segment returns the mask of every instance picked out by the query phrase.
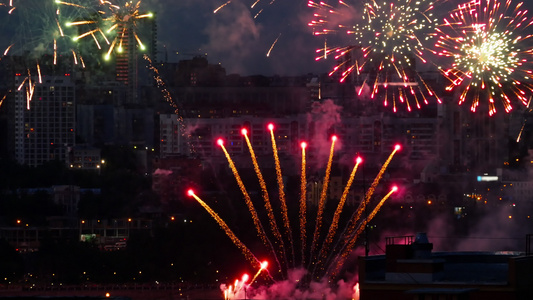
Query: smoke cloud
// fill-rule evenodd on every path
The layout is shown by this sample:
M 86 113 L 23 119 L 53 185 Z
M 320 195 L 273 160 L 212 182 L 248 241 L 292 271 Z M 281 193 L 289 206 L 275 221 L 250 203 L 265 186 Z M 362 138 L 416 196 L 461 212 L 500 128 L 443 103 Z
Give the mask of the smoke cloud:
M 334 132 L 335 126 L 341 124 L 341 118 L 340 114 L 342 107 L 335 104 L 332 100 L 328 99 L 321 103 L 319 102 L 313 102 L 311 110 L 307 115 L 307 123 L 312 124 L 314 134 L 309 137 L 311 141 L 311 146 L 317 154 L 317 160 L 315 163 L 318 165 L 325 165 L 330 153 L 331 145 L 331 137 Z M 335 144 L 335 150 L 338 150 L 342 148 L 341 141 L 337 140 Z
M 240 289 L 228 298 L 231 299 L 323 299 L 327 300 L 346 299 L 359 299 L 358 286 L 353 280 L 347 281 L 339 280 L 334 287 L 326 280 L 318 282 L 311 282 L 308 288 L 303 288 L 299 287 L 299 283 L 308 272 L 304 269 L 295 269 L 288 272 L 288 280 L 280 281 L 268 286 L 253 287 L 253 283 L 245 288 Z M 227 285 L 221 285 L 222 293 L 227 289 Z

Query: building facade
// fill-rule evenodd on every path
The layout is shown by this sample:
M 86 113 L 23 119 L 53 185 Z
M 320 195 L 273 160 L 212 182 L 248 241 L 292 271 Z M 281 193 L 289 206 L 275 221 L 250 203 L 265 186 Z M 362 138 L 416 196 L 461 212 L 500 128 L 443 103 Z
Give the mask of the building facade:
M 67 162 L 69 150 L 75 145 L 76 116 L 75 111 L 76 98 L 74 85 L 69 74 L 63 76 L 45 76 L 42 83 L 33 85 L 29 82 L 22 83 L 29 80 L 24 76 L 17 76 L 16 81 L 22 88 L 15 93 L 15 157 L 18 162 L 29 166 L 39 166 L 46 162 L 56 160 Z

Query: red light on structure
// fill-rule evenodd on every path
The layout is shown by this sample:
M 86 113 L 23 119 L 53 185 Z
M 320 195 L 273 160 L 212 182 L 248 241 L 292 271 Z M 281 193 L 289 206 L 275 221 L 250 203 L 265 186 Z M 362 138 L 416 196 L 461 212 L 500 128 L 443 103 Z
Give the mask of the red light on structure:
M 394 149 L 397 151 L 401 150 L 401 145 L 400 144 L 396 144 Z
M 306 142 L 301 142 L 301 147 L 302 149 L 306 149 L 308 145 L 307 144 Z
M 187 192 L 187 195 L 192 197 L 193 196 L 195 195 L 194 191 L 191 189 L 190 188 Z
M 248 132 L 246 128 L 242 128 L 241 130 L 241 134 L 243 135 L 247 135 Z
M 332 141 L 335 142 L 337 140 L 337 136 L 335 135 L 332 136 Z
M 274 124 L 273 123 L 269 123 L 267 127 L 268 127 L 268 129 L 272 131 L 274 128 Z
M 219 139 L 218 138 L 217 143 L 219 146 L 223 146 L 224 144 L 224 143 L 223 139 Z

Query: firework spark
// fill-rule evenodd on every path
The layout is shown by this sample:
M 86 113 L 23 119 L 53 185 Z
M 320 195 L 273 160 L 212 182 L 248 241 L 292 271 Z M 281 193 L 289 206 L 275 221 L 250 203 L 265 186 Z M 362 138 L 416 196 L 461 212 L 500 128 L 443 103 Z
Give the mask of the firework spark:
M 533 91 L 531 80 L 533 57 L 533 49 L 526 46 L 531 42 L 532 34 L 527 34 L 523 31 L 533 24 L 533 19 L 527 16 L 528 11 L 522 8 L 522 2 L 512 6 L 512 1 L 508 0 L 504 2 L 492 0 L 475 0 L 459 6 L 445 19 L 442 25 L 437 28 L 438 38 L 435 53 L 440 56 L 451 59 L 450 67 L 444 67 L 440 70 L 450 82 L 446 90 L 462 89 L 459 99 L 459 104 L 471 101 L 470 109 L 473 113 L 479 108 L 482 102 L 486 102 L 486 108 L 490 117 L 497 112 L 496 102 L 499 101 L 506 112 L 511 112 L 514 102 L 528 106 L 528 97 Z
M 429 85 L 422 78 L 416 70 L 416 60 L 426 64 L 425 54 L 427 50 L 423 44 L 432 37 L 431 31 L 438 22 L 433 15 L 434 3 L 428 1 L 394 0 L 389 2 L 373 1 L 365 2 L 360 10 L 344 1 L 340 1 L 336 6 L 321 2 L 308 1 L 308 6 L 316 10 L 314 18 L 309 24 L 312 28 L 315 36 L 329 36 L 345 34 L 351 39 L 348 46 L 329 46 L 326 42 L 323 47 L 316 50 L 318 56 L 316 60 L 325 59 L 332 55 L 338 62 L 329 76 L 337 75 L 342 83 L 352 76 L 357 77 L 362 83 L 356 92 L 360 97 L 364 89 L 369 88 L 371 99 L 377 97 L 379 91 L 383 96 L 383 105 L 388 106 L 391 98 L 393 111 L 396 112 L 398 103 L 405 105 L 407 110 L 411 111 L 413 105 L 420 109 L 422 104 L 429 104 L 429 98 L 435 98 L 437 102 L 441 103 L 440 99 Z M 355 21 L 355 16 L 359 10 L 363 11 L 362 17 L 359 22 Z
M 265 246 L 269 247 L 274 255 L 275 258 L 277 258 L 274 247 L 267 235 L 260 220 L 256 210 L 250 197 L 234 163 L 229 154 L 224 146 L 224 143 L 222 139 L 218 139 L 217 143 L 222 149 L 226 157 L 231 170 L 244 197 L 247 206 L 252 216 L 253 221 L 258 235 L 262 241 Z M 281 264 L 277 261 L 279 266 Z
M 6 7 L 8 10 L 4 26 L 6 26 L 13 27 L 14 33 L 13 42 L 4 51 L 4 56 L 16 50 L 15 55 L 29 52 L 32 59 L 39 59 L 45 54 L 52 54 L 54 65 L 57 64 L 57 59 L 60 54 L 72 54 L 75 65 L 80 57 L 75 45 L 69 37 L 72 32 L 67 32 L 63 25 L 68 18 L 76 18 L 82 13 L 80 7 L 62 7 L 63 2 L 56 0 L 23 0 L 15 2 L 0 3 L 0 7 Z M 7 27 L 3 28 L 7 31 Z
M 182 136 L 187 140 L 187 144 L 190 152 L 193 153 L 195 152 L 195 148 L 190 141 L 192 135 L 186 131 L 186 125 L 182 115 L 178 104 L 173 97 L 159 71 L 154 64 L 149 56 L 145 54 L 143 57 L 147 63 L 147 67 L 153 75 L 154 82 L 155 82 L 161 93 L 163 98 L 170 106 L 174 108 L 174 112 L 177 117 L 177 120 L 179 124 L 179 129 Z
M 268 57 L 270 57 L 270 55 L 274 47 L 277 43 L 280 37 L 281 37 L 281 32 L 272 44 L 268 51 L 266 55 Z
M 29 108 L 35 84 L 42 83 L 42 74 L 47 70 L 57 70 L 56 66 L 60 64 L 59 57 L 72 57 L 71 66 L 79 65 L 85 67 L 77 46 L 69 36 L 73 33 L 64 28 L 64 21 L 69 18 L 75 18 L 82 13 L 80 7 L 63 7 L 61 1 L 53 0 L 22 0 L 16 1 L 9 0 L 0 3 L 0 13 L 6 13 L 0 19 L 0 30 L 5 33 L 5 41 L 9 41 L 9 46 L 6 47 L 0 60 L 8 56 L 12 57 L 17 66 L 19 76 L 26 76 L 19 88 L 12 91 L 25 92 Z
M 246 128 L 243 128 L 241 132 L 245 139 L 248 147 L 254 168 L 260 184 L 265 205 L 269 219 L 270 224 L 275 237 L 279 246 L 280 255 L 285 263 L 286 267 L 288 265 L 285 248 L 285 244 L 282 236 L 276 221 L 273 208 L 269 196 L 268 189 L 256 157 L 255 152 L 248 136 L 248 132 Z
M 73 20 L 66 25 L 79 27 L 82 33 L 75 37 L 74 40 L 78 40 L 87 37 L 92 37 L 99 50 L 104 42 L 109 46 L 104 57 L 109 60 L 113 52 L 122 53 L 136 42 L 138 48 L 143 52 L 146 48 L 140 37 L 139 31 L 140 21 L 144 19 L 152 18 L 154 14 L 141 12 L 142 0 L 133 1 L 121 0 L 99 0 L 99 6 L 91 9 L 95 12 L 78 20 Z M 63 5 L 80 6 L 72 2 L 61 2 Z
M 522 135 L 526 125 L 527 120 L 528 120 L 526 115 L 529 114 L 531 114 L 532 110 L 532 109 L 530 106 L 533 96 L 530 96 L 528 102 L 526 106 L 526 110 L 524 112 L 524 119 L 520 130 L 517 137 L 516 142 L 518 143 L 521 141 Z
M 252 263 L 260 262 L 247 247 L 244 243 L 242 243 L 229 227 L 219 215 L 213 210 L 201 199 L 197 196 L 193 190 L 189 190 L 187 194 L 197 200 L 197 202 L 201 204 L 210 214 L 217 222 L 221 228 L 225 231 L 228 236 L 234 243 L 243 253 L 248 260 Z
M 231 0 L 230 0 L 216 8 L 216 9 L 212 12 L 216 14 L 219 10 L 231 3 Z
M 400 146 L 396 146 L 380 170 L 366 194 L 362 203 L 347 221 L 345 230 L 341 232 L 337 230 L 339 226 L 341 214 L 358 166 L 363 162 L 359 157 L 346 185 L 333 219 L 333 224 L 328 226 L 328 235 L 321 239 L 317 233 L 322 224 L 318 219 L 313 222 L 305 223 L 309 212 L 305 205 L 306 197 L 307 182 L 305 169 L 306 165 L 305 159 L 307 143 L 302 143 L 302 166 L 300 200 L 298 215 L 301 222 L 293 228 L 299 228 L 302 245 L 298 252 L 301 256 L 297 260 L 293 258 L 292 267 L 299 268 L 311 267 L 308 279 L 335 278 L 338 274 L 339 269 L 343 264 L 347 254 L 354 246 L 355 241 L 363 228 L 376 214 L 385 202 L 398 188 L 394 188 L 385 195 L 373 209 L 371 214 L 363 220 L 359 220 L 363 211 L 370 204 L 370 200 L 376 192 L 377 185 L 395 154 L 400 150 Z M 248 131 L 243 128 L 242 133 L 248 144 L 256 173 L 259 178 L 267 215 L 263 215 L 263 219 L 271 225 L 270 232 L 265 232 L 259 216 L 231 158 L 224 147 L 224 143 L 220 138 L 217 142 L 224 152 L 230 167 L 244 196 L 247 205 L 255 225 L 258 237 L 262 239 L 265 246 L 270 249 L 269 253 L 274 256 L 277 265 L 273 266 L 282 277 L 289 277 L 284 271 L 288 272 L 286 259 L 291 253 L 294 258 L 296 252 L 291 248 L 297 245 L 292 243 L 292 229 L 288 228 L 282 233 L 275 224 L 278 213 L 286 226 L 290 226 L 288 209 L 285 205 L 285 194 L 280 191 L 280 211 L 274 209 L 269 200 L 267 186 L 247 137 Z M 276 165 L 276 176 L 278 183 L 278 190 L 283 190 L 285 186 L 281 182 L 281 168 L 277 154 L 277 148 L 274 137 L 274 126 L 269 124 L 270 132 Z M 311 242 L 306 236 L 307 225 L 314 226 L 315 234 L 312 241 L 313 245 L 306 245 Z M 329 161 L 322 189 L 327 190 L 331 168 Z M 250 257 L 239 240 L 233 240 L 246 256 Z M 268 236 L 273 236 L 277 247 L 271 243 Z M 335 138 L 333 138 L 330 154 L 334 151 Z M 286 247 L 283 241 L 289 241 L 290 247 Z M 326 211 L 322 209 L 321 218 Z M 335 239 L 335 245 L 330 247 Z

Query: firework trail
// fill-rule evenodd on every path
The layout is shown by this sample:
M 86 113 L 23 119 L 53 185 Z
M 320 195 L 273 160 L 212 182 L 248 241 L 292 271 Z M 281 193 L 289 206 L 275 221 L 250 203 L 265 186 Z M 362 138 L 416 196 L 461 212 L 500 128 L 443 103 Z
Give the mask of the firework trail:
M 327 235 L 324 241 L 321 249 L 318 255 L 318 259 L 315 265 L 315 269 L 324 262 L 326 258 L 326 254 L 329 250 L 329 246 L 333 241 L 333 239 L 337 231 L 338 225 L 343 208 L 356 173 L 359 166 L 362 161 L 361 157 L 356 158 L 356 163 L 351 173 L 335 212 Z
M 281 32 L 272 44 L 268 51 L 266 55 L 268 57 L 270 57 L 271 52 L 281 36 Z
M 334 247 L 329 251 L 329 247 L 337 233 L 341 212 L 358 168 L 363 159 L 358 158 L 344 189 L 327 236 L 322 240 L 317 239 L 315 243 L 322 242 L 322 247 L 319 253 L 311 251 L 308 263 L 305 255 L 306 243 L 306 195 L 307 184 L 306 173 L 306 153 L 307 143 L 301 143 L 302 151 L 302 163 L 300 201 L 299 209 L 301 249 L 302 257 L 300 266 L 308 265 L 314 267 L 313 272 L 309 272 L 309 279 L 315 280 L 314 272 L 320 270 L 321 275 L 332 278 L 338 274 L 338 269 L 343 264 L 348 252 L 352 249 L 361 229 L 372 219 L 393 192 L 386 195 L 379 203 L 370 215 L 358 224 L 361 213 L 369 204 L 372 195 L 395 153 L 400 150 L 400 146 L 396 146 L 380 170 L 371 187 L 367 192 L 363 201 L 354 214 L 347 222 L 346 229 L 340 234 Z M 245 198 L 246 203 L 254 221 L 259 236 L 263 241 L 267 239 L 256 211 L 234 164 L 229 155 L 223 146 L 223 142 L 220 138 L 217 142 L 223 149 L 230 167 Z M 247 129 L 241 131 L 247 141 L 256 173 L 259 179 L 264 198 L 266 197 L 268 216 L 266 216 L 273 227 L 272 230 L 274 235 L 278 235 L 278 243 L 284 240 L 276 226 L 274 213 L 267 196 L 264 195 L 268 191 L 247 135 Z M 283 274 L 283 271 L 290 271 L 279 264 L 280 259 L 284 259 L 287 266 L 287 256 L 285 247 L 281 247 L 277 250 L 269 243 L 272 253 L 278 262 L 279 271 L 282 277 L 286 277 L 290 274 Z M 285 189 L 279 183 L 279 174 L 281 174 L 281 166 L 276 166 L 278 188 Z M 326 175 L 324 185 L 329 181 L 329 176 Z M 288 236 L 292 234 L 288 229 L 284 233 Z M 273 126 L 268 126 L 272 137 Z M 317 220 L 314 225 L 316 231 L 319 225 Z M 282 208 L 280 214 L 289 214 Z M 332 139 L 332 153 L 335 139 Z M 331 173 L 330 166 L 325 173 Z M 328 252 L 330 252 L 327 261 L 325 258 Z M 353 229 L 347 230 L 353 223 Z M 277 147 L 274 140 L 273 149 Z
M 7 97 L 7 96 L 10 92 L 9 90 L 8 93 L 1 98 L 3 99 L 0 99 L 0 107 L 1 107 L 4 101 Z
M 352 217 L 348 226 L 345 230 L 343 235 L 345 238 L 345 242 L 347 241 L 347 237 L 351 236 L 355 229 L 356 225 L 360 218 L 370 201 L 373 195 L 375 190 L 379 183 L 384 173 L 395 154 L 402 148 L 397 144 L 394 149 L 387 159 L 374 179 L 370 187 L 366 193 L 364 199 L 359 206 Z
M 247 282 L 249 278 L 248 274 L 244 274 L 240 283 L 240 286 L 238 280 L 236 280 L 235 287 L 235 293 L 237 293 L 246 286 L 246 282 Z M 262 263 L 261 262 L 261 266 L 258 272 L 259 273 L 265 263 L 266 265 L 267 263 L 266 261 Z M 266 268 L 267 265 L 264 267 Z
M 305 265 L 305 261 L 306 237 L 306 214 L 307 190 L 306 167 L 306 153 L 307 143 L 303 142 L 301 144 L 302 151 L 301 170 L 300 197 L 300 207 L 299 211 L 300 229 L 301 251 L 301 255 L 302 265 Z
M 247 206 L 252 216 L 252 219 L 256 228 L 257 233 L 264 245 L 270 248 L 273 254 L 277 261 L 279 268 L 281 265 L 277 258 L 276 252 L 271 242 L 267 236 L 252 201 L 247 191 L 235 165 L 225 147 L 222 139 L 218 139 L 217 143 L 222 149 L 224 153 L 230 167 L 240 189 L 244 197 Z
M 71 36 L 73 33 L 67 30 L 64 25 L 67 19 L 79 16 L 84 11 L 79 7 L 63 7 L 63 2 L 51 0 L 22 0 L 17 2 L 9 1 L 6 3 L 0 3 L 0 7 L 4 6 L 8 9 L 7 16 L 1 18 L 6 22 L 3 29 L 9 32 L 14 31 L 13 42 L 4 51 L 4 57 L 15 50 L 15 55 L 25 55 L 30 54 L 32 60 L 40 60 L 44 54 L 51 54 L 53 57 L 53 65 L 57 64 L 58 57 L 63 54 L 72 54 L 72 60 L 75 65 L 82 60 L 77 50 L 77 45 L 72 43 Z
M 471 100 L 470 110 L 475 113 L 482 104 L 490 117 L 498 111 L 496 102 L 500 102 L 505 112 L 510 112 L 513 108 L 513 101 L 526 106 L 528 102 L 528 95 L 532 95 L 533 87 L 531 80 L 533 57 L 533 50 L 531 46 L 531 36 L 525 30 L 533 24 L 533 19 L 527 16 L 528 11 L 522 7 L 522 2 L 512 6 L 512 1 L 476 0 L 457 6 L 437 29 L 438 39 L 435 45 L 436 54 L 452 61 L 440 70 L 450 82 L 447 90 L 460 89 L 459 105 Z
M 322 225 L 322 216 L 325 205 L 330 176 L 335 144 L 337 137 L 333 135 L 332 140 L 329 157 L 326 169 L 326 171 L 321 194 L 319 201 L 317 214 L 316 221 L 315 229 L 311 246 L 311 259 L 313 259 L 313 253 L 315 252 L 315 248 L 319 238 L 321 225 Z
M 264 261 L 263 263 L 262 261 L 260 268 L 254 276 L 251 281 L 252 284 L 259 275 L 260 275 L 261 271 L 266 269 L 268 266 L 268 262 Z
M 376 176 L 373 181 L 370 188 L 365 192 L 365 197 L 351 217 L 337 242 L 334 246 L 327 259 L 323 257 L 328 253 L 324 252 L 317 262 L 319 268 L 322 272 L 326 266 L 331 266 L 332 261 L 338 260 L 340 256 L 338 254 L 340 250 L 338 249 L 344 249 L 350 242 L 351 238 L 358 227 L 359 221 L 363 213 L 367 208 L 374 193 L 383 175 L 395 154 L 402 148 L 398 145 L 396 145 Z M 374 216 L 365 218 L 364 222 L 370 221 Z
M 152 61 L 148 55 L 144 54 L 143 57 L 147 63 L 147 68 L 152 72 L 153 78 L 163 97 L 166 102 L 174 108 L 174 112 L 177 118 L 179 125 L 179 129 L 182 136 L 186 138 L 190 153 L 194 153 L 195 149 L 194 145 L 190 142 L 191 138 L 191 134 L 186 132 L 186 125 L 182 115 L 181 115 L 179 107 L 177 103 L 172 96 L 171 92 L 168 89 L 165 82 L 161 76 L 158 69 L 154 65 Z
M 392 110 L 396 112 L 400 103 L 410 112 L 413 106 L 420 109 L 422 104 L 429 104 L 429 98 L 434 98 L 438 103 L 442 101 L 416 71 L 416 60 L 426 64 L 425 54 L 427 50 L 423 44 L 432 37 L 430 33 L 438 21 L 433 15 L 434 3 L 429 1 L 395 0 L 389 2 L 375 1 L 365 1 L 362 8 L 357 8 L 347 3 L 352 1 L 341 1 L 335 6 L 322 2 L 309 1 L 308 6 L 316 10 L 314 18 L 309 24 L 313 29 L 313 34 L 317 36 L 346 34 L 350 39 L 349 45 L 331 47 L 325 42 L 324 47 L 316 50 L 319 55 L 316 60 L 325 59 L 332 55 L 338 63 L 329 74 L 338 76 L 341 82 L 348 80 L 349 76 L 362 77 L 362 83 L 357 92 L 360 97 L 364 88 L 369 87 L 371 91 L 370 98 L 374 100 L 378 95 L 383 97 L 383 106 L 389 106 L 389 98 L 392 103 Z M 358 22 L 354 20 L 358 11 L 363 11 L 362 19 Z
M 518 143 L 520 142 L 527 120 L 526 116 L 524 116 L 524 120 L 523 122 L 517 138 L 516 141 Z M 531 113 L 531 109 L 530 107 L 531 101 L 533 98 L 533 96 L 530 96 L 524 114 L 529 113 Z
M 338 251 L 334 250 L 340 246 L 340 248 L 344 248 L 348 244 L 356 229 L 361 216 L 366 209 L 373 195 L 375 190 L 379 183 L 385 171 L 392 160 L 396 152 L 402 148 L 398 145 L 396 145 L 393 151 L 389 156 L 374 179 L 369 189 L 365 192 L 365 197 L 357 209 L 353 214 L 348 223 L 346 227 L 341 234 L 341 238 L 334 247 L 335 248 L 330 254 L 328 259 L 322 262 L 325 266 L 327 261 L 331 261 L 334 256 L 333 253 L 337 253 Z M 365 221 L 366 222 L 370 221 L 368 217 Z
M 295 257 L 293 241 L 292 236 L 292 231 L 289 220 L 287 204 L 286 203 L 285 191 L 282 174 L 280 162 L 277 149 L 276 141 L 274 133 L 274 125 L 269 123 L 268 128 L 270 132 L 273 154 L 275 162 L 276 172 L 276 176 L 279 189 L 279 197 L 281 205 L 282 213 L 283 220 L 291 251 L 292 257 L 292 261 L 295 262 Z
M 193 190 L 189 190 L 188 195 L 192 197 L 206 209 L 209 213 L 217 222 L 221 228 L 225 231 L 228 236 L 237 247 L 242 251 L 245 256 L 250 262 L 252 265 L 260 261 L 253 255 L 253 254 L 246 246 L 245 244 L 241 242 L 229 227 L 219 215 L 214 211 L 200 198 L 195 194 Z
M 242 133 L 245 138 L 250 154 L 253 163 L 254 169 L 258 178 L 262 191 L 264 201 L 272 231 L 279 244 L 279 251 L 284 261 L 286 266 L 288 266 L 286 255 L 284 242 L 281 234 L 277 225 L 273 209 L 269 199 L 268 190 L 259 166 L 257 160 L 256 156 L 248 136 L 246 129 L 242 129 Z
M 334 268 L 328 271 L 329 273 L 328 277 L 333 278 L 337 276 L 340 269 L 348 257 L 356 242 L 359 236 L 365 229 L 369 221 L 372 220 L 388 198 L 399 189 L 395 185 L 380 201 L 372 211 L 368 217 L 360 224 L 356 232 L 350 236 L 348 241 L 345 245 L 341 253 L 338 254 L 338 258 L 335 259 L 335 263 L 330 266 L 334 266 Z
M 215 14 L 221 9 L 227 5 L 231 3 L 231 0 L 230 0 L 216 8 L 213 12 Z

